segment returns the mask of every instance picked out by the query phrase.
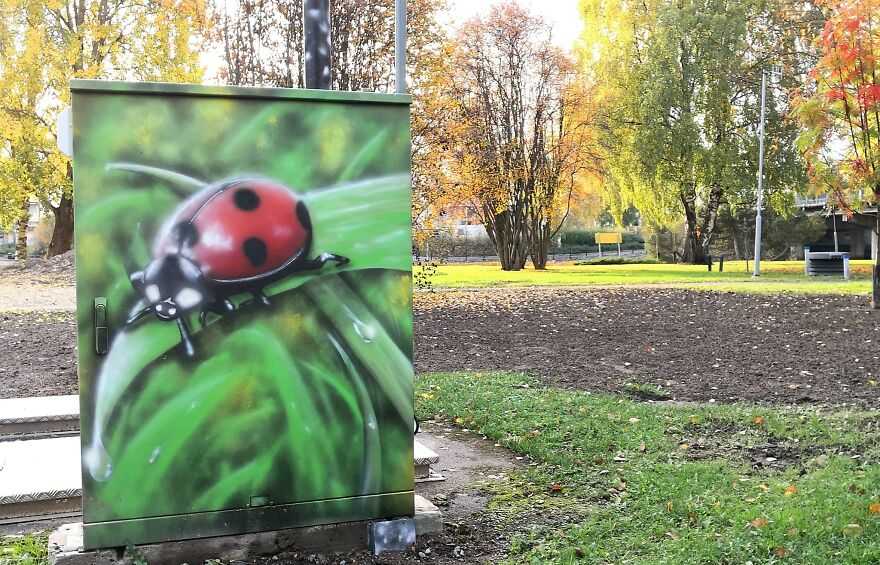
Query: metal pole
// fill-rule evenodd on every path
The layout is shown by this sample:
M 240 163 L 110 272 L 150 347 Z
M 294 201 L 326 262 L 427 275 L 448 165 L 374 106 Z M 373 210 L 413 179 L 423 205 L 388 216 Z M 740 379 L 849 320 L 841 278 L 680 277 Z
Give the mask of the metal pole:
M 757 185 L 756 220 L 754 250 L 754 267 L 753 276 L 757 277 L 760 276 L 761 247 L 762 233 L 762 224 L 764 161 L 765 108 L 766 104 L 766 83 L 767 75 L 766 70 L 762 71 L 761 96 L 760 123 L 759 134 L 759 165 Z
M 406 0 L 395 0 L 395 75 L 396 93 L 403 94 L 407 92 L 406 77 L 406 55 L 407 33 L 406 24 L 407 20 L 406 5 Z
M 839 252 L 838 235 L 837 225 L 836 220 L 836 214 L 833 208 L 831 209 L 833 221 L 834 252 Z
M 331 40 L 330 33 L 329 0 L 303 0 L 304 36 L 304 80 L 306 88 L 327 90 L 331 89 L 332 80 L 331 69 Z

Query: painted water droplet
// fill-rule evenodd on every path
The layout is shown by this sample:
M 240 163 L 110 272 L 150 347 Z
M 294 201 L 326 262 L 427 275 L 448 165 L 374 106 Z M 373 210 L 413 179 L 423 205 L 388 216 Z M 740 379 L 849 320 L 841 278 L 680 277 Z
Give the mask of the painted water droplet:
M 372 343 L 376 336 L 376 331 L 375 327 L 369 324 L 364 323 L 359 320 L 355 320 L 353 324 L 356 333 L 362 338 L 364 342 L 368 343 Z
M 153 464 L 157 459 L 159 456 L 161 452 L 161 447 L 156 447 L 151 454 L 148 460 L 149 464 Z
M 367 427 L 372 430 L 375 430 L 377 427 L 377 423 L 375 419 L 374 418 L 370 418 L 367 422 Z
M 100 440 L 97 440 L 83 452 L 83 461 L 87 469 L 94 480 L 101 482 L 108 480 L 112 474 L 112 462 L 109 455 Z

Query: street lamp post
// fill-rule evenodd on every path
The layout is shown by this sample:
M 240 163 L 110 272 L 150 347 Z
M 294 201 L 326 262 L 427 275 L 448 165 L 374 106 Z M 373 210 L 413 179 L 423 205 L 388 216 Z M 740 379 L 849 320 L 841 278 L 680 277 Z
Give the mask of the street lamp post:
M 764 146 L 765 124 L 766 90 L 767 70 L 762 71 L 761 94 L 760 122 L 759 131 L 759 161 L 757 185 L 756 220 L 754 244 L 754 265 L 753 276 L 756 277 L 760 276 L 760 269 L 762 238 L 762 223 L 764 164 Z
M 395 74 L 396 92 L 400 94 L 405 94 L 407 90 L 406 79 L 406 51 L 407 35 L 406 24 L 407 20 L 406 5 L 406 0 L 395 0 Z
M 331 37 L 329 7 L 329 0 L 303 0 L 304 36 L 304 82 L 306 88 L 313 89 L 330 90 L 332 84 L 331 63 Z

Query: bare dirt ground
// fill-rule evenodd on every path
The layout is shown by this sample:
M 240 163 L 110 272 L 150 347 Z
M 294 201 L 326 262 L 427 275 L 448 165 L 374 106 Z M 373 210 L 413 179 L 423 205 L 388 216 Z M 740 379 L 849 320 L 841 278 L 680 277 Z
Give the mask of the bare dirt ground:
M 792 404 L 803 403 L 873 405 L 880 396 L 880 313 L 869 309 L 863 297 L 783 295 L 754 295 L 655 288 L 567 288 L 535 287 L 442 291 L 415 295 L 416 372 L 475 370 L 509 370 L 533 372 L 555 386 L 627 393 L 644 399 Z M 15 273 L 0 269 L 0 397 L 76 393 L 74 293 L 64 272 L 54 272 L 51 264 L 46 268 Z
M 41 396 L 76 393 L 77 387 L 75 340 L 75 289 L 73 285 L 73 257 L 71 252 L 51 259 L 29 259 L 25 266 L 13 261 L 0 260 L 0 398 L 27 396 Z
M 0 260 L 0 312 L 15 311 L 54 311 L 75 309 L 75 293 L 73 271 L 72 254 L 68 253 L 52 259 L 29 259 L 25 265 L 12 261 Z
M 592 390 L 629 393 L 637 396 L 685 401 L 750 402 L 787 404 L 806 403 L 874 405 L 880 396 L 880 312 L 870 310 L 863 297 L 778 295 L 752 295 L 667 289 L 567 289 L 534 287 L 435 292 L 418 294 L 415 301 L 416 371 L 505 370 L 530 371 L 557 386 Z

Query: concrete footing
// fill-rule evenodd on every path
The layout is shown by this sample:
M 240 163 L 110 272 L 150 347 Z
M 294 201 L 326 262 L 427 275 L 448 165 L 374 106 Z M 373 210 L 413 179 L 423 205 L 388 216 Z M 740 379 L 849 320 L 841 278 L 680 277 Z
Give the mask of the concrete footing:
M 244 560 L 294 551 L 308 553 L 336 553 L 368 548 L 368 532 L 370 522 L 363 521 L 302 528 L 144 545 L 122 550 L 105 550 L 83 551 L 83 531 L 81 523 L 66 524 L 55 530 L 49 537 L 49 565 L 127 565 L 136 561 L 151 563 L 202 563 L 209 559 L 220 559 L 224 561 Z M 415 496 L 415 515 L 416 533 L 420 535 L 439 532 L 442 528 L 441 514 L 435 506 L 421 496 Z

